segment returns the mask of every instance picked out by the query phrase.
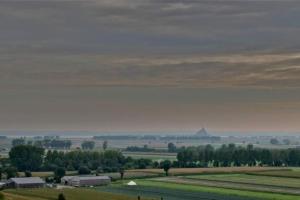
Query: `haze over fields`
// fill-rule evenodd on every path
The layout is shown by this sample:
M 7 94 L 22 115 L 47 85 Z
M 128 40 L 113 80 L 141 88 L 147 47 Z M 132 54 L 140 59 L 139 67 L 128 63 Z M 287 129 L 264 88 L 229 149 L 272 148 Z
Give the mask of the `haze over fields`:
M 258 0 L 183 1 L 135 0 L 90 0 L 84 1 L 66 0 L 0 0 L 0 130 L 38 131 L 43 130 L 73 131 L 126 132 L 195 131 L 204 126 L 215 132 L 300 132 L 300 39 L 300 1 Z

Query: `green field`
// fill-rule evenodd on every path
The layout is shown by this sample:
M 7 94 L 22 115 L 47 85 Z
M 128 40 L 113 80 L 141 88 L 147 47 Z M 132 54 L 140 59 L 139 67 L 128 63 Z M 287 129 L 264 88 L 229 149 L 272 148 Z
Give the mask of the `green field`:
M 145 158 L 146 159 L 150 159 L 154 161 L 170 160 L 173 161 L 177 160 L 177 154 L 175 153 L 165 153 L 147 152 L 124 152 L 122 153 L 126 156 L 129 156 L 135 159 Z
M 66 189 L 62 190 L 50 189 L 26 189 L 10 190 L 6 190 L 4 191 L 5 199 L 8 200 L 56 200 L 59 194 L 62 193 L 64 194 L 67 200 L 136 200 L 137 198 L 138 197 L 131 196 L 121 195 L 97 191 L 93 190 L 85 189 L 81 189 L 75 188 L 77 189 Z
M 262 185 L 271 186 L 287 187 L 298 188 L 300 189 L 300 180 L 296 178 L 279 177 L 265 176 L 258 175 L 242 174 L 217 174 L 215 175 L 205 175 L 187 176 L 187 178 L 194 179 L 205 180 L 209 180 L 227 182 L 241 183 L 252 184 Z
M 238 173 L 245 173 L 258 172 L 275 171 L 279 171 L 283 170 L 285 171 L 289 168 L 273 167 L 218 167 L 216 168 L 172 168 L 169 170 L 169 174 L 174 176 L 185 175 L 209 174 L 219 174 Z M 166 173 L 161 169 L 140 169 L 136 170 L 129 170 L 132 172 L 140 172 L 151 173 L 160 175 Z
M 137 181 L 139 185 L 151 187 L 155 187 L 173 189 L 173 190 L 178 192 L 185 191 L 202 192 L 222 195 L 222 199 L 230 199 L 234 196 L 237 196 L 242 198 L 240 199 L 253 198 L 251 199 L 279 200 L 292 200 L 299 199 L 300 197 L 295 195 L 288 195 L 282 194 L 268 193 L 262 192 L 246 191 L 242 190 L 230 189 L 214 187 L 199 186 L 187 184 L 173 183 L 169 183 L 156 181 L 148 180 L 140 180 L 142 181 Z
M 168 200 L 200 200 L 204 199 L 209 200 L 207 199 L 220 200 L 254 200 L 257 198 L 248 198 L 244 196 L 238 196 L 230 194 L 231 195 L 225 195 L 216 193 L 212 193 L 208 191 L 202 191 L 198 190 L 198 191 L 191 190 L 179 189 L 175 187 L 163 187 L 159 184 L 148 185 L 150 182 L 142 181 L 138 181 L 138 186 L 115 185 L 114 186 L 104 187 L 97 188 L 97 190 L 114 193 L 115 194 L 123 194 L 135 196 L 139 195 L 143 196 L 143 195 L 151 198 L 158 199 L 162 198 Z
M 159 169 L 134 170 L 126 171 L 125 176 L 126 180 L 113 182 L 110 186 L 98 187 L 85 189 L 81 188 L 65 189 L 61 190 L 55 189 L 29 189 L 7 190 L 3 191 L 6 196 L 6 200 L 56 200 L 59 193 L 63 192 L 68 200 L 132 200 L 137 199 L 137 196 L 141 196 L 143 200 L 159 200 L 162 198 L 165 200 L 293 200 L 300 199 L 300 179 L 296 177 L 300 174 L 299 168 L 276 168 L 254 167 L 226 167 L 222 168 L 202 168 L 180 169 L 172 169 L 172 175 L 167 177 L 163 175 L 163 170 Z M 133 179 L 137 184 L 137 186 L 127 186 L 126 183 Z M 119 173 L 106 174 L 119 178 Z M 35 174 L 36 175 L 50 175 L 47 173 Z M 285 173 L 292 177 L 283 176 Z
M 293 169 L 287 170 L 275 171 L 271 171 L 255 172 L 250 172 L 247 174 L 254 175 L 266 176 L 277 177 L 283 177 L 296 178 L 300 178 L 300 173 L 299 169 L 291 168 Z
M 128 186 L 120 184 L 114 185 L 108 187 L 104 187 L 96 188 L 97 190 L 115 193 L 115 194 L 138 195 L 142 194 L 153 198 L 157 198 L 162 197 L 168 200 L 196 200 L 200 199 L 215 200 L 260 200 L 292 200 L 299 199 L 299 196 L 292 195 L 276 194 L 261 192 L 246 191 L 213 187 L 198 186 L 194 185 L 175 183 L 170 183 L 157 181 L 147 179 L 149 180 L 136 180 L 138 186 Z
M 125 171 L 124 176 L 123 178 L 126 179 L 136 179 L 145 178 L 158 177 L 159 175 L 153 173 L 141 172 L 137 172 Z M 100 175 L 106 175 L 111 177 L 116 180 L 119 179 L 120 179 L 120 173 L 116 172 L 114 173 L 104 173 Z

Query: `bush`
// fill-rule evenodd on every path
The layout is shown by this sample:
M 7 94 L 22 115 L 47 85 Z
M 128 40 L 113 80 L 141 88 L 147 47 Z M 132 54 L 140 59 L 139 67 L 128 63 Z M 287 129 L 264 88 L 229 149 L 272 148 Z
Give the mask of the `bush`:
M 18 170 L 14 167 L 9 167 L 5 169 L 5 172 L 7 176 L 7 179 L 14 178 L 12 177 L 17 177 L 18 175 Z
M 98 173 L 99 174 L 104 172 L 104 171 L 102 167 L 98 167 L 96 171 L 96 173 Z
M 52 177 L 46 177 L 45 180 L 46 183 L 53 183 L 54 182 L 54 178 Z
M 83 166 L 79 168 L 78 173 L 78 174 L 82 175 L 91 174 L 91 170 L 87 167 L 85 166 Z
M 63 195 L 65 194 L 60 193 L 58 196 L 58 200 L 66 200 L 65 196 Z
M 25 171 L 25 177 L 32 177 L 32 173 L 29 171 Z
M 0 200 L 4 200 L 5 198 L 3 193 L 0 193 Z

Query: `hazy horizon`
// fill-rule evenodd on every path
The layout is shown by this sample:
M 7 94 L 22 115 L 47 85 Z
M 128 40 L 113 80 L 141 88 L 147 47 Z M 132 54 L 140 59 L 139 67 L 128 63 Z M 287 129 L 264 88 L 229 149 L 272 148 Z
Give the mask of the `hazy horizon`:
M 245 1 L 241 0 L 199 1 L 121 0 L 89 0 L 85 1 L 69 0 L 0 0 L 0 131 L 16 130 L 79 131 L 84 130 L 98 132 L 182 132 L 194 132 L 202 127 L 206 127 L 216 133 L 227 132 L 238 132 L 247 135 L 251 133 L 300 133 L 300 127 L 300 20 L 300 1 Z
M 59 136 L 63 138 L 74 137 L 82 137 L 105 136 L 115 136 L 126 135 L 130 136 L 143 135 L 143 136 L 148 135 L 166 136 L 170 135 L 175 136 L 182 136 L 186 135 L 187 136 L 193 135 L 200 130 L 190 131 L 156 132 L 139 131 L 131 132 L 125 132 L 127 131 L 119 132 L 110 132 L 88 131 L 70 131 L 72 130 L 64 131 L 54 131 L 40 130 L 30 131 L 14 130 L 4 131 L 0 130 L 0 136 L 17 137 L 21 137 L 26 136 L 24 137 L 47 136 Z M 207 129 L 209 135 L 214 136 L 219 136 L 223 137 L 230 136 L 242 137 L 246 136 L 253 137 L 265 136 L 267 137 L 272 136 L 276 137 L 283 136 L 281 137 L 290 136 L 295 136 L 300 137 L 300 132 L 234 132 L 230 131 L 224 132 L 217 132 Z

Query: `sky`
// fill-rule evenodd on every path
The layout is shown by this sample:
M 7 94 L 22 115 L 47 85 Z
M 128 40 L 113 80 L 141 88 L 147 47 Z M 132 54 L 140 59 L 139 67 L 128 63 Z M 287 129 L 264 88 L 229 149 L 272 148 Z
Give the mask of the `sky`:
M 53 131 L 146 132 L 173 132 L 195 131 L 203 127 L 216 132 L 300 132 L 300 0 L 278 0 L 143 0 L 0 0 L 0 130 Z

